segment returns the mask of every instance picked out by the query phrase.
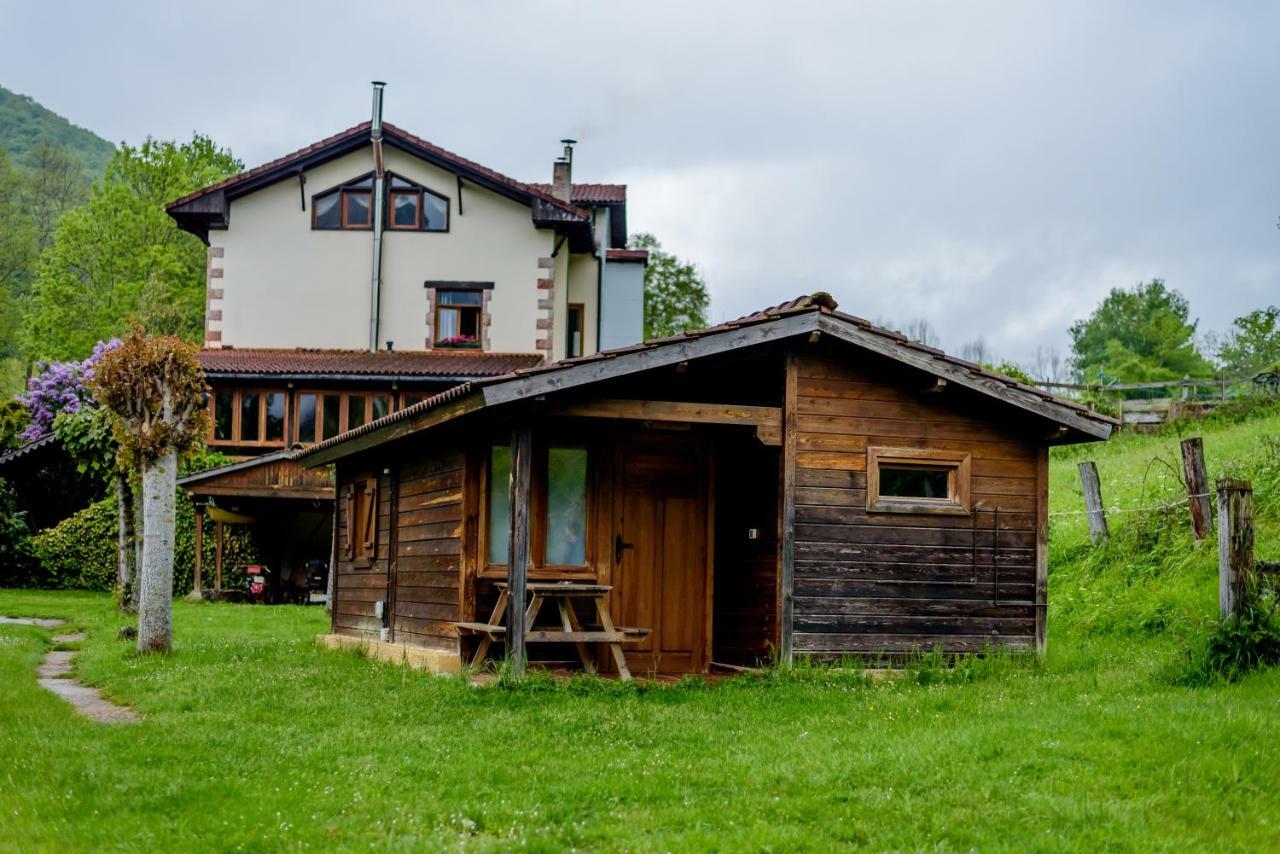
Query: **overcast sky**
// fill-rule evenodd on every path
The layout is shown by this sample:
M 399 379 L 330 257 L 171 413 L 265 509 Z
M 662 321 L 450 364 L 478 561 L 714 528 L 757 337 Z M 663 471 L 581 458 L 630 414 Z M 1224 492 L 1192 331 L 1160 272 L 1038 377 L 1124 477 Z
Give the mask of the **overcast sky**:
M 714 321 L 814 290 L 830 290 L 847 311 L 899 325 L 925 317 L 952 351 L 981 334 L 996 353 L 1028 362 L 1039 344 L 1066 350 L 1068 324 L 1089 312 L 1109 289 L 1158 276 L 1187 295 L 1203 330 L 1223 329 L 1233 317 L 1280 297 L 1280 3 L 873 3 L 731 2 L 319 3 L 67 3 L 0 0 L 0 82 L 114 141 L 208 133 L 252 166 L 368 118 L 370 79 L 387 80 L 387 119 L 451 150 L 521 179 L 547 181 L 561 136 L 578 138 L 575 179 L 629 184 L 629 228 L 654 232 L 668 248 L 700 265 L 710 285 Z

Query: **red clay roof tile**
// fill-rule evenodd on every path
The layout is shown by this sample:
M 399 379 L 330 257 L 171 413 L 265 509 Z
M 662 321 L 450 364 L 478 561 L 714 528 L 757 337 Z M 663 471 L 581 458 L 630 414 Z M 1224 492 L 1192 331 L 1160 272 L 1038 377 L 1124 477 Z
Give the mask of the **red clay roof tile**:
M 539 364 L 542 358 L 534 354 L 499 353 L 457 350 L 411 351 L 382 351 L 315 349 L 223 348 L 202 350 L 199 354 L 201 365 L 207 373 L 216 374 L 399 376 L 455 378 L 490 377 L 503 375 Z

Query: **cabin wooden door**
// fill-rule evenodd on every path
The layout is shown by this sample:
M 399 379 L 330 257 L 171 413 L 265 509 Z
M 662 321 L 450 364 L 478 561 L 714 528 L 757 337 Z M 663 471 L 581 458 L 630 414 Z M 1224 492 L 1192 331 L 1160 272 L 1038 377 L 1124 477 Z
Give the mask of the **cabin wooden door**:
M 623 647 L 633 674 L 702 672 L 706 666 L 705 642 L 707 635 L 707 566 L 706 453 L 704 444 L 682 437 L 677 439 L 627 442 L 619 447 L 616 472 L 615 513 L 614 615 L 619 625 L 650 628 L 648 637 Z

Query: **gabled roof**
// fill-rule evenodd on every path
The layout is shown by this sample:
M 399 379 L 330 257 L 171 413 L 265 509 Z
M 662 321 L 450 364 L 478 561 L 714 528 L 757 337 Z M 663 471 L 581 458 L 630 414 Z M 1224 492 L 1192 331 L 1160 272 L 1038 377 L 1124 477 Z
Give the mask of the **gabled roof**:
M 293 459 L 301 450 L 297 447 L 289 447 L 248 459 L 235 461 L 176 478 L 177 485 L 185 487 L 221 477 L 231 473 L 257 467 L 274 462 Z
M 543 358 L 537 354 L 483 352 L 470 350 L 384 351 L 297 348 L 293 349 L 254 348 L 226 348 L 200 350 L 198 358 L 207 375 L 216 378 L 259 376 L 267 377 L 316 378 L 339 377 L 408 377 L 425 379 L 438 378 L 456 381 L 504 375 L 539 364 Z
M 1105 439 L 1119 422 L 1073 401 L 1066 400 L 925 345 L 914 343 L 899 333 L 874 326 L 864 319 L 837 311 L 835 299 L 822 292 L 800 297 L 717 326 L 521 370 L 505 376 L 466 382 L 402 410 L 303 450 L 298 458 L 305 467 L 321 465 L 486 407 L 523 400 L 717 354 L 818 332 L 884 356 L 1066 427 L 1088 438 Z
M 626 203 L 627 198 L 627 186 L 622 184 L 580 183 L 573 183 L 571 192 L 572 203 L 581 206 L 589 206 Z M 528 186 L 549 194 L 553 192 L 553 185 L 545 183 L 537 183 L 531 182 Z
M 370 143 L 370 122 L 366 121 L 318 142 L 182 197 L 166 205 L 166 210 L 179 226 L 207 241 L 210 228 L 224 228 L 228 225 L 230 201 L 362 148 Z M 573 251 L 588 251 L 583 241 L 590 242 L 590 214 L 582 208 L 562 201 L 538 185 L 526 184 L 433 144 L 390 123 L 383 122 L 383 142 L 429 162 L 471 183 L 530 206 L 535 225 L 539 227 L 562 227 L 578 245 Z

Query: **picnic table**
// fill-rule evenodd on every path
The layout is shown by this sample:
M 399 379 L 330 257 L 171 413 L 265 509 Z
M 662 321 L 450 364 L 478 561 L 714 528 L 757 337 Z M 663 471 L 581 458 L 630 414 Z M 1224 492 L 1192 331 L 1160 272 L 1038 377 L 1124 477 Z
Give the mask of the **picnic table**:
M 531 582 L 525 587 L 530 598 L 525 613 L 525 643 L 573 643 L 586 673 L 596 673 L 596 667 L 586 644 L 603 643 L 608 645 L 622 680 L 632 679 L 620 644 L 636 641 L 648 635 L 650 630 L 646 628 L 619 627 L 614 625 L 605 601 L 612 589 L 610 585 L 565 582 Z M 461 632 L 478 635 L 482 638 L 471 663 L 474 667 L 482 663 L 493 641 L 505 639 L 506 630 L 505 619 L 510 600 L 507 582 L 500 582 L 498 599 L 487 622 L 459 622 L 455 624 Z M 574 607 L 575 600 L 585 600 L 592 603 L 599 627 L 583 628 Z M 554 605 L 559 620 L 554 626 L 537 627 L 536 621 L 545 604 Z

